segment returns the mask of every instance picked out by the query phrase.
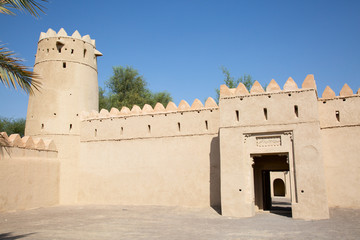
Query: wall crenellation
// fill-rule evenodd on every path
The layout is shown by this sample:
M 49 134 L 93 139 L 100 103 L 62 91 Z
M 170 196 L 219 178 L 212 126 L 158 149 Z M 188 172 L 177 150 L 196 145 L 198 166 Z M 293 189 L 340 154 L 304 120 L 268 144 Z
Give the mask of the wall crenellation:
M 170 102 L 166 109 L 158 103 L 153 110 L 150 105 L 145 105 L 142 109 L 135 105 L 131 111 L 127 108 L 122 107 L 122 112 L 114 108 L 109 112 L 103 108 L 98 114 L 95 110 L 87 115 L 81 123 L 80 132 L 81 141 L 110 141 L 134 139 L 145 138 L 173 137 L 186 136 L 217 134 L 219 127 L 219 109 L 214 100 L 210 97 L 204 107 L 198 99 L 190 106 L 183 99 L 178 107 L 174 109 L 175 104 Z
M 85 42 L 90 44 L 94 46 L 95 48 L 95 40 L 90 38 L 90 36 L 88 35 L 84 35 L 83 38 L 77 30 L 70 36 L 69 36 L 63 28 L 60 29 L 58 33 L 57 33 L 52 29 L 50 27 L 46 33 L 42 32 L 41 32 L 39 40 L 39 42 L 44 39 L 49 38 L 69 38 L 82 40 L 85 44 Z
M 213 109 L 218 109 L 218 106 L 213 98 L 209 97 L 206 101 L 204 106 L 199 99 L 195 99 L 191 106 L 184 100 L 182 100 L 177 107 L 174 102 L 169 102 L 165 108 L 161 103 L 157 103 L 153 109 L 149 104 L 145 104 L 142 109 L 138 106 L 134 105 L 131 110 L 126 107 L 122 107 L 120 111 L 116 108 L 112 108 L 109 113 L 109 111 L 105 109 L 101 109 L 100 112 L 93 110 L 90 112 L 83 111 L 80 115 L 82 120 L 91 120 L 105 118 L 123 117 L 144 115 L 165 114 L 177 112 L 192 111 L 199 111 Z
M 4 143 L 3 146 L 8 147 L 16 147 L 20 148 L 37 150 L 42 151 L 51 151 L 56 152 L 57 150 L 53 140 L 50 139 L 34 138 L 30 136 L 25 136 L 21 138 L 19 134 L 11 134 L 9 137 L 6 132 L 1 132 L 0 135 L 1 135 L 2 143 Z
M 295 82 L 290 76 L 284 85 L 282 90 L 274 79 L 271 80 L 265 91 L 259 82 L 255 81 L 249 92 L 243 83 L 239 83 L 238 88 L 228 88 L 225 84 L 220 86 L 220 98 L 226 98 L 239 95 L 246 96 L 253 96 L 261 94 L 278 93 L 284 91 L 284 92 L 291 91 L 300 91 L 304 89 L 317 89 L 313 74 L 309 74 L 305 79 L 302 84 L 302 88 L 300 90 Z
M 309 74 L 305 79 L 302 84 L 302 88 L 299 88 L 295 81 L 290 77 L 288 79 L 285 83 L 282 90 L 278 84 L 274 79 L 271 80 L 265 91 L 259 82 L 255 81 L 252 87 L 249 92 L 245 85 L 241 83 L 235 88 L 229 88 L 225 85 L 220 85 L 220 98 L 226 98 L 239 95 L 246 96 L 253 96 L 261 94 L 277 93 L 281 92 L 294 91 L 302 91 L 306 89 L 313 89 L 317 90 L 316 83 L 313 74 Z M 321 99 L 332 99 L 338 97 L 346 97 L 360 94 L 360 89 L 354 94 L 352 89 L 345 83 L 343 87 L 340 92 L 339 96 L 336 96 L 335 92 L 328 86 L 325 89 L 322 95 Z

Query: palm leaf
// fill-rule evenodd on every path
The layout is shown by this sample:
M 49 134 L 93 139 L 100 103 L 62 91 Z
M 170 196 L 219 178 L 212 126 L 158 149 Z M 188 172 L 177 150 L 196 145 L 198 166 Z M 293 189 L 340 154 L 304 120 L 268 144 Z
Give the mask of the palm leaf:
M 44 13 L 44 11 L 45 7 L 41 4 L 38 2 L 48 2 L 48 0 L 38 0 L 40 1 L 32 0 L 0 0 L 0 13 L 13 15 L 14 13 L 8 9 L 10 8 L 17 9 L 24 12 L 29 12 L 32 16 L 37 17 L 39 17 L 39 11 Z
M 35 89 L 39 91 L 41 84 L 39 80 L 39 76 L 31 71 L 28 67 L 21 64 L 22 60 L 15 57 L 13 52 L 1 46 L 0 47 L 0 81 L 5 85 L 9 87 L 14 87 L 16 90 L 18 85 L 22 89 L 27 93 L 33 94 Z

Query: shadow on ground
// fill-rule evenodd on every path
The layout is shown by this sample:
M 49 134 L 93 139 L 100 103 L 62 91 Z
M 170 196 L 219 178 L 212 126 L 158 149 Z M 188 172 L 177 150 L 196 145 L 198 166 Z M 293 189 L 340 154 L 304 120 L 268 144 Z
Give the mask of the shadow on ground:
M 0 240 L 13 240 L 27 237 L 28 236 L 35 234 L 33 233 L 18 235 L 14 235 L 10 232 L 7 233 L 4 233 L 0 234 Z

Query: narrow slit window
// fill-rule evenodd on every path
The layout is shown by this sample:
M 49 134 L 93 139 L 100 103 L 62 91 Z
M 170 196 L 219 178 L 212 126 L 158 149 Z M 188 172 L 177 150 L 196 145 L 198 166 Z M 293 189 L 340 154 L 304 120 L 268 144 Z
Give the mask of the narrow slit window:
M 208 121 L 206 119 L 205 124 L 206 130 L 208 130 Z
M 74 52 L 74 49 L 71 49 L 71 54 L 75 53 Z
M 234 111 L 236 112 L 236 121 L 239 121 L 239 111 L 238 110 Z
M 71 131 L 73 126 L 72 125 L 71 123 L 69 126 L 69 130 Z
M 294 107 L 294 112 L 296 117 L 299 117 L 298 108 L 298 107 L 296 104 Z
M 42 122 L 41 126 L 41 129 L 44 129 L 44 124 Z
M 151 125 L 148 125 L 148 133 L 151 133 Z
M 66 62 L 63 62 L 63 68 L 66 68 Z
M 84 59 L 86 56 L 86 54 L 87 50 L 85 49 L 84 48 L 83 55 Z
M 121 127 L 120 130 L 120 135 L 123 135 L 123 127 Z
M 335 111 L 336 118 L 339 123 L 340 121 L 340 112 L 339 111 Z
M 97 137 L 97 130 L 96 128 L 94 133 L 95 137 Z
M 268 115 L 267 108 L 265 108 L 263 109 L 265 120 L 268 120 Z
M 178 127 L 178 131 L 180 132 L 181 130 L 181 126 L 180 122 L 177 123 Z
M 49 53 L 49 49 L 47 49 L 47 53 Z

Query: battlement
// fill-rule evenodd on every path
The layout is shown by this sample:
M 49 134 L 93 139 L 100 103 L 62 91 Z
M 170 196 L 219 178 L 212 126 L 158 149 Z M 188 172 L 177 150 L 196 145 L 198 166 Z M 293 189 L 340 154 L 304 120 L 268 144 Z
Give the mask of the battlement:
M 276 81 L 272 79 L 269 84 L 266 88 L 266 92 L 258 81 L 255 81 L 252 87 L 249 92 L 243 83 L 239 83 L 238 88 L 229 88 L 225 85 L 221 85 L 220 90 L 220 98 L 228 98 L 234 96 L 254 96 L 263 94 L 267 94 L 284 92 L 295 91 L 299 91 L 307 89 L 317 89 L 313 74 L 309 74 L 305 79 L 302 84 L 302 88 L 300 90 L 295 82 L 290 76 L 284 85 L 282 90 Z
M 204 106 L 200 100 L 196 99 L 191 106 L 183 99 L 177 107 L 172 101 L 165 108 L 162 104 L 157 103 L 154 109 L 146 103 L 142 109 L 135 104 L 131 109 L 124 107 L 120 111 L 114 108 L 109 112 L 103 108 L 99 113 L 95 111 L 82 113 L 82 120 L 80 130 L 81 141 L 114 141 L 134 139 L 159 138 L 168 137 L 193 136 L 217 134 L 219 126 L 219 109 L 213 98 L 208 98 Z
M 63 28 L 60 29 L 58 33 L 57 33 L 52 29 L 50 27 L 46 33 L 42 32 L 40 33 L 39 42 L 44 39 L 49 38 L 58 38 L 58 40 L 61 40 L 61 38 L 69 38 L 81 40 L 85 43 L 85 42 L 90 44 L 94 46 L 95 48 L 95 40 L 90 38 L 90 35 L 87 35 L 81 36 L 80 33 L 76 30 L 70 37 Z
M 181 100 L 178 107 L 174 102 L 169 102 L 165 108 L 161 103 L 157 103 L 153 109 L 149 104 L 145 104 L 142 110 L 138 105 L 134 105 L 131 110 L 126 107 L 122 107 L 120 111 L 116 108 L 112 108 L 110 111 L 103 109 L 99 112 L 94 110 L 90 112 L 83 111 L 79 116 L 84 120 L 93 120 L 107 118 L 111 118 L 118 117 L 125 118 L 133 116 L 147 115 L 164 114 L 181 112 L 190 111 L 196 111 L 198 112 L 204 110 L 218 109 L 218 105 L 216 103 L 213 98 L 209 97 L 206 101 L 204 106 L 198 98 L 194 100 L 191 106 L 184 100 Z
M 70 37 L 62 27 L 57 33 L 50 28 L 46 33 L 41 32 L 39 40 L 38 45 L 36 56 L 35 66 L 40 63 L 50 61 L 58 61 L 61 68 L 69 68 L 66 63 L 73 62 L 84 64 L 89 66 L 96 70 L 97 70 L 97 64 L 96 59 L 98 56 L 102 56 L 102 53 L 97 50 L 95 44 L 95 40 L 91 39 L 89 35 L 85 35 L 82 37 L 77 30 L 76 30 Z
M 47 151 L 56 152 L 57 150 L 53 140 L 50 139 L 34 138 L 30 136 L 25 136 L 21 138 L 19 134 L 11 134 L 9 137 L 6 132 L 0 132 L 1 143 L 3 147 L 15 147 L 19 148 L 35 150 L 42 151 Z
M 344 127 L 359 126 L 360 112 L 360 88 L 355 95 L 353 90 L 345 83 L 338 96 L 337 97 L 335 93 L 328 85 L 325 89 L 322 95 L 322 98 L 318 99 L 319 112 L 319 116 L 321 128 L 326 129 L 324 128 Z

